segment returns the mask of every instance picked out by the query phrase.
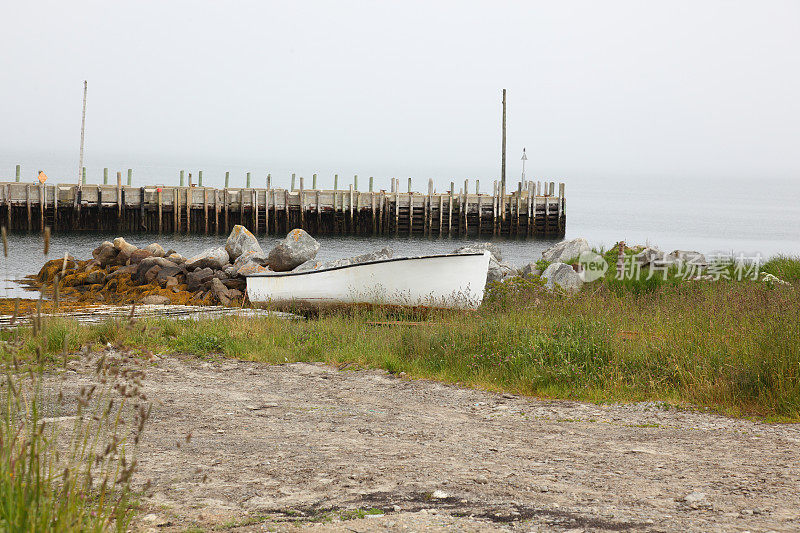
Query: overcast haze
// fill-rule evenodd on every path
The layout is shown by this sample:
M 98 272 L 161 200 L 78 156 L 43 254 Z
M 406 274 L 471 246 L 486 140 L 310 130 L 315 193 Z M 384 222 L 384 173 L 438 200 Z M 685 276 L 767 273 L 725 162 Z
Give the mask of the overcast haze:
M 183 162 L 187 165 L 220 164 L 305 173 L 338 171 L 380 175 L 495 178 L 499 173 L 500 89 L 508 88 L 509 176 L 517 177 L 521 148 L 529 148 L 531 174 L 556 177 L 671 176 L 694 178 L 793 178 L 799 172 L 800 120 L 800 2 L 524 2 L 189 2 L 17 2 L 5 4 L 0 42 L 2 122 L 0 150 L 5 161 L 66 156 L 77 165 L 82 80 L 89 80 L 86 161 L 102 166 L 106 160 Z

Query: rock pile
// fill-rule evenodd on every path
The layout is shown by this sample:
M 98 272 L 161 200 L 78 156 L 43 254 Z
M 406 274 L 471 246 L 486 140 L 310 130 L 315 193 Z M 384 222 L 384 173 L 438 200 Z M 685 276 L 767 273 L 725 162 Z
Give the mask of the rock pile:
M 246 288 L 245 276 L 252 273 L 289 270 L 314 258 L 320 245 L 303 230 L 295 229 L 269 253 L 265 254 L 254 235 L 242 226 L 236 225 L 223 246 L 208 249 L 188 259 L 173 250 L 166 250 L 158 242 L 139 249 L 121 237 L 101 243 L 92 253 L 92 259 L 80 261 L 70 258 L 48 261 L 31 281 L 35 286 L 51 286 L 58 274 L 60 294 L 83 301 L 97 301 L 117 303 L 232 305 L 241 304 Z

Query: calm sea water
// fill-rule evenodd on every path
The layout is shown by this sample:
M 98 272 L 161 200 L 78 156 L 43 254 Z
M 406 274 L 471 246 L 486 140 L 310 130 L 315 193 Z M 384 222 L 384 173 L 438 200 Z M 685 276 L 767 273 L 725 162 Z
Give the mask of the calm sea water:
M 609 247 L 618 241 L 656 245 L 665 250 L 688 249 L 709 253 L 727 253 L 768 256 L 780 253 L 800 256 L 800 179 L 783 180 L 760 177 L 751 179 L 721 179 L 642 176 L 597 178 L 579 175 L 553 180 L 566 182 L 567 212 L 567 238 L 583 236 L 596 246 Z M 399 256 L 448 252 L 466 243 L 458 239 L 320 237 L 321 247 L 319 258 L 324 260 L 352 256 L 390 245 Z M 18 286 L 10 281 L 38 271 L 44 260 L 40 235 L 11 234 L 9 258 L 0 257 L 0 294 L 7 296 L 19 294 Z M 87 166 L 88 183 L 102 182 L 102 166 L 107 166 L 113 171 L 134 167 L 134 184 L 177 184 L 180 167 L 168 164 L 138 165 L 128 161 L 102 161 L 99 166 Z M 43 168 L 54 182 L 72 183 L 74 170 L 69 162 L 58 158 L 39 158 L 22 161 L 0 155 L 0 182 L 14 177 L 14 163 L 23 164 L 23 180 L 32 182 L 36 170 Z M 122 235 L 132 244 L 145 245 L 157 241 L 186 255 L 223 243 L 224 236 L 135 235 Z M 96 233 L 54 234 L 49 258 L 56 258 L 66 251 L 79 258 L 87 258 L 101 240 L 111 240 L 115 235 Z M 520 265 L 541 258 L 541 252 L 553 243 L 546 240 L 500 240 L 499 244 L 509 262 Z M 231 172 L 231 186 L 244 186 L 245 171 L 252 170 L 252 186 L 262 186 L 267 170 L 207 165 L 204 169 L 204 185 L 222 186 L 226 169 Z M 271 169 L 273 187 L 287 187 L 290 181 L 290 172 Z M 332 188 L 333 174 L 319 172 L 318 185 L 327 188 Z M 375 189 L 389 188 L 389 178 L 375 175 Z M 484 193 L 491 190 L 492 177 L 478 177 Z M 450 178 L 434 181 L 438 190 L 444 190 L 449 186 Z M 414 178 L 414 187 L 419 190 L 425 187 L 426 178 Z M 263 247 L 268 250 L 274 237 L 261 237 Z M 366 190 L 367 180 L 362 174 L 358 187 Z M 340 174 L 340 188 L 352 182 Z

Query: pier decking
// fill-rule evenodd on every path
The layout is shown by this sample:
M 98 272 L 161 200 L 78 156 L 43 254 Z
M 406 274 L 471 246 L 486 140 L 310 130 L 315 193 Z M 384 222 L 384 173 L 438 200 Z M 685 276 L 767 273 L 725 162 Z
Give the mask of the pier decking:
M 228 233 L 234 224 L 241 224 L 257 234 L 283 234 L 295 228 L 302 228 L 312 234 L 452 236 L 562 236 L 565 230 L 566 208 L 563 183 L 547 182 L 520 182 L 511 194 L 501 194 L 496 181 L 493 194 L 467 194 L 468 181 L 459 193 L 452 184 L 448 192 L 434 192 L 432 180 L 428 184 L 428 193 L 399 192 L 399 180 L 393 182 L 392 191 L 358 191 L 351 185 L 345 190 L 304 189 L 301 178 L 300 189 L 268 188 L 219 188 L 191 186 L 132 186 L 96 184 L 51 184 L 0 182 L 0 224 L 12 230 L 42 231 L 46 226 L 57 232 L 89 230 L 173 233 Z

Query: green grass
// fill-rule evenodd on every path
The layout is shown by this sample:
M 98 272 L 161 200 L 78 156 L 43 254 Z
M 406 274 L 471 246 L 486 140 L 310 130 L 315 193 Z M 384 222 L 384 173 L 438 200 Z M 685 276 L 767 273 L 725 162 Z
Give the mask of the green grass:
M 2 332 L 0 348 L 0 452 L 0 531 L 126 531 L 133 516 L 134 504 L 129 486 L 140 436 L 149 413 L 144 396 L 138 390 L 139 373 L 126 374 L 122 359 L 109 352 L 97 364 L 90 383 L 80 389 L 77 398 L 68 398 L 45 372 L 45 353 L 50 359 L 63 358 L 64 347 L 70 345 L 70 332 L 76 330 L 73 324 L 55 320 L 42 330 L 22 329 Z M 91 334 L 97 340 L 116 328 L 112 325 L 103 325 Z
M 780 255 L 770 259 L 762 265 L 761 272 L 772 274 L 785 281 L 792 283 L 800 283 L 800 257 L 793 257 L 784 255 Z
M 85 344 L 113 344 L 161 353 L 180 353 L 200 357 L 229 357 L 273 363 L 308 361 L 342 362 L 482 388 L 545 397 L 601 401 L 661 400 L 675 405 L 693 405 L 733 415 L 762 417 L 772 420 L 800 420 L 800 303 L 796 287 L 771 287 L 759 282 L 661 282 L 642 290 L 601 282 L 589 284 L 576 297 L 566 298 L 545 293 L 539 280 L 516 279 L 493 289 L 478 312 L 399 313 L 379 309 L 332 313 L 304 321 L 286 321 L 273 318 L 224 318 L 202 321 L 150 320 L 133 329 L 121 321 L 77 328 L 65 321 L 53 321 L 44 326 L 45 356 L 57 362 L 64 341 L 71 350 Z M 423 322 L 419 325 L 387 327 L 370 323 L 395 320 Z

